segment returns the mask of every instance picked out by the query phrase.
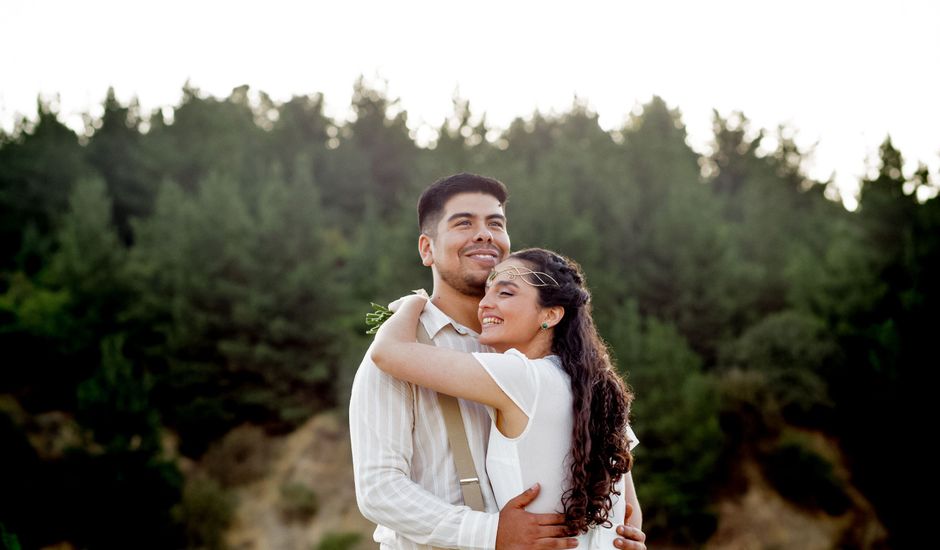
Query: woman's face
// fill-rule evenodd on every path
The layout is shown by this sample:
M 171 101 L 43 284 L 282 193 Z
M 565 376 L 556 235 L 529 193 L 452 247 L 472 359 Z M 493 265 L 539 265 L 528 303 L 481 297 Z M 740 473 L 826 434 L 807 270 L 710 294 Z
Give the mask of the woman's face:
M 539 333 L 543 319 L 543 311 L 538 302 L 538 289 L 524 281 L 532 276 L 520 275 L 531 270 L 523 261 L 511 258 L 495 266 L 486 285 L 485 295 L 479 304 L 478 315 L 482 329 L 479 341 L 494 348 L 497 352 L 504 352 L 512 347 L 524 352 Z

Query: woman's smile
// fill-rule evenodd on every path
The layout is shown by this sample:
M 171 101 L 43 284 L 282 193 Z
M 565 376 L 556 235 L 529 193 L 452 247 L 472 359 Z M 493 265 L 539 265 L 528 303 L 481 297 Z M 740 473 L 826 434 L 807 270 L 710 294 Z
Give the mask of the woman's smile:
M 498 317 L 493 315 L 487 314 L 482 318 L 481 324 L 484 330 L 489 327 L 496 325 L 500 325 L 504 323 L 504 320 Z

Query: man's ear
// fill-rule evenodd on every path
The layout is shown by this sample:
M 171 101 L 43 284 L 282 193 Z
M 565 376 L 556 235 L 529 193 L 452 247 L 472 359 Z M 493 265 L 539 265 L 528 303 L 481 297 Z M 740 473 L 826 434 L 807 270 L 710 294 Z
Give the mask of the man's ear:
M 429 267 L 433 264 L 433 259 L 432 242 L 430 237 L 424 233 L 419 236 L 418 245 L 418 250 L 424 266 Z

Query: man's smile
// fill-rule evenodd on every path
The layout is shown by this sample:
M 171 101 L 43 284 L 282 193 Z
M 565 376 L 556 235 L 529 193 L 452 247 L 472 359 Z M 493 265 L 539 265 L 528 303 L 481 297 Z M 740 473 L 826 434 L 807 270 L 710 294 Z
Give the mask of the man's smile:
M 498 262 L 500 255 L 499 251 L 497 249 L 489 247 L 482 247 L 471 250 L 464 255 L 487 267 L 494 267 Z

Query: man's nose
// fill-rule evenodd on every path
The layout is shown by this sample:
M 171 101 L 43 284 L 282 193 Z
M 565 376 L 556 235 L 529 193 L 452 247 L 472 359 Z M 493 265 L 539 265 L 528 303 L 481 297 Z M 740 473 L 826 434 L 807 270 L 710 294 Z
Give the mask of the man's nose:
M 490 242 L 494 239 L 491 232 L 487 227 L 482 227 L 477 233 L 474 240 L 477 242 Z

